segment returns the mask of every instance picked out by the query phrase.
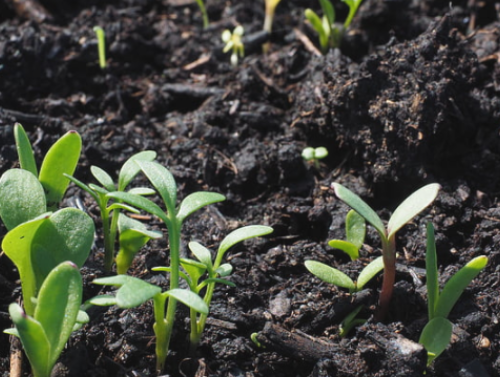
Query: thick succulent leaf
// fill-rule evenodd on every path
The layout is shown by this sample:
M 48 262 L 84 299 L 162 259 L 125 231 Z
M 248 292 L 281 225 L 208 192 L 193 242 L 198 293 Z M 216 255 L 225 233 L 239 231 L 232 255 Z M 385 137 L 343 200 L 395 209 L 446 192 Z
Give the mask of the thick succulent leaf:
M 358 277 L 356 284 L 356 291 L 362 290 L 364 286 L 384 268 L 383 257 L 381 256 L 376 258 L 367 265 L 361 272 Z
M 439 296 L 438 302 L 436 306 L 435 317 L 440 317 L 447 318 L 453 307 L 465 289 L 470 283 L 486 266 L 488 262 L 488 258 L 485 256 L 479 256 L 469 262 L 450 278 L 450 279 L 445 285 Z
M 228 276 L 232 273 L 233 267 L 229 263 L 225 263 L 218 267 L 215 271 L 217 273 L 222 277 Z
M 342 272 L 332 267 L 326 265 L 320 262 L 309 260 L 305 261 L 305 265 L 309 272 L 316 276 L 320 279 L 330 284 L 349 289 L 350 292 L 354 292 L 356 288 L 355 284 L 351 278 Z
M 95 230 L 93 221 L 89 215 L 78 209 L 74 208 L 64 208 L 52 214 L 47 221 L 43 222 L 37 230 L 33 238 L 31 246 L 31 257 L 38 287 L 42 284 L 43 281 L 53 268 L 65 261 L 71 261 L 79 267 L 82 267 L 88 256 L 93 243 Z
M 46 212 L 47 212 L 45 192 L 38 179 L 31 172 L 21 169 L 9 169 L 0 177 L 0 216 L 7 229 L 11 230 L 20 224 L 35 218 Z
M 100 168 L 96 166 L 91 166 L 90 169 L 92 174 L 97 181 L 108 191 L 116 191 L 116 188 L 112 178 L 111 177 L 107 172 Z
M 382 221 L 372 208 L 357 195 L 348 189 L 341 185 L 337 183 L 333 183 L 333 187 L 338 198 L 340 199 L 352 208 L 377 230 L 382 239 L 386 239 L 385 227 Z
M 180 205 L 177 215 L 177 220 L 181 223 L 190 215 L 205 206 L 219 202 L 224 201 L 225 197 L 221 194 L 210 192 L 202 192 L 193 193 L 184 198 Z
M 53 269 L 49 274 L 43 283 L 38 296 L 34 317 L 36 321 L 40 323 L 44 330 L 50 345 L 51 345 L 49 362 L 53 365 L 57 360 L 72 332 L 78 316 L 80 306 L 82 302 L 82 279 L 77 266 L 70 262 L 63 262 Z
M 350 210 L 346 216 L 346 237 L 347 241 L 355 245 L 357 247 L 358 251 L 363 245 L 366 233 L 366 224 L 365 219 L 354 210 Z
M 431 222 L 427 223 L 427 236 L 426 259 L 426 284 L 427 288 L 428 310 L 429 321 L 435 317 L 435 312 L 437 304 L 439 300 L 439 288 L 437 264 L 437 257 L 434 233 L 434 228 Z
M 176 288 L 168 291 L 165 293 L 169 296 L 172 297 L 182 303 L 196 311 L 198 313 L 208 315 L 209 310 L 207 305 L 202 298 L 193 292 L 185 289 Z
M 156 158 L 157 154 L 155 151 L 142 151 L 130 157 L 123 165 L 120 171 L 119 176 L 118 187 L 118 191 L 125 191 L 126 188 L 135 177 L 139 173 L 141 169 L 135 161 L 152 161 Z
M 421 188 L 413 193 L 398 206 L 391 217 L 388 223 L 387 230 L 388 234 L 387 238 L 389 239 L 394 236 L 399 229 L 410 221 L 434 201 L 440 189 L 440 184 L 430 184 Z
M 328 245 L 333 248 L 341 250 L 345 252 L 352 259 L 350 260 L 355 260 L 359 258 L 359 249 L 357 246 L 350 242 L 342 240 L 335 240 L 337 239 L 328 241 Z
M 434 359 L 438 357 L 447 347 L 451 340 L 453 326 L 451 322 L 445 318 L 441 317 L 435 317 L 427 323 L 422 332 L 418 342 L 424 346 L 428 353 L 428 358 L 427 365 L 430 365 Z
M 62 200 L 69 183 L 69 179 L 63 174 L 73 175 L 79 159 L 82 145 L 81 136 L 75 131 L 69 131 L 53 144 L 47 153 L 42 163 L 40 170 L 39 179 L 45 190 L 47 201 L 47 207 L 51 210 L 56 210 L 58 203 Z
M 34 155 L 31 144 L 27 135 L 24 129 L 20 123 L 16 123 L 14 127 L 14 133 L 15 141 L 19 159 L 21 169 L 26 170 L 30 172 L 36 177 L 38 177 L 38 171 L 35 160 Z
M 9 306 L 9 313 L 15 326 L 22 343 L 23 347 L 32 367 L 34 373 L 38 376 L 49 376 L 53 366 L 50 362 L 51 354 L 50 344 L 43 328 L 41 324 L 31 317 L 25 314 L 21 307 L 18 304 L 14 303 Z
M 163 199 L 167 209 L 170 212 L 175 213 L 177 197 L 177 188 L 175 180 L 170 171 L 158 163 L 149 161 L 137 160 L 136 162 Z

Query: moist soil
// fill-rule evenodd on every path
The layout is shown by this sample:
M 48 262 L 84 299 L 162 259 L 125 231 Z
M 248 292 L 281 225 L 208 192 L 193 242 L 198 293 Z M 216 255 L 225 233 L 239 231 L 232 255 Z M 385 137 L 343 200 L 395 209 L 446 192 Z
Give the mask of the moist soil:
M 302 16 L 307 5 L 320 12 L 318 2 L 286 0 L 278 4 L 272 36 L 262 33 L 264 2 L 207 0 L 210 26 L 205 30 L 195 1 L 164 0 L 80 1 L 45 0 L 40 11 L 30 2 L 0 3 L 0 173 L 18 165 L 13 135 L 14 122 L 22 123 L 31 138 L 39 161 L 53 142 L 69 130 L 77 130 L 83 138 L 83 152 L 75 176 L 85 182 L 93 182 L 89 166 L 96 165 L 116 176 L 124 161 L 138 151 L 154 150 L 176 178 L 180 198 L 201 189 L 222 193 L 227 199 L 190 217 L 183 227 L 183 253 L 188 256 L 187 241 L 196 240 L 214 250 L 228 232 L 243 225 L 262 224 L 274 227 L 274 234 L 231 248 L 226 257 L 235 269 L 230 279 L 237 287 L 218 286 L 215 293 L 206 330 L 195 356 L 188 353 L 189 322 L 186 308 L 180 306 L 164 376 L 455 376 L 500 376 L 499 282 L 500 196 L 500 25 L 495 2 L 427 0 L 423 1 L 364 1 L 340 48 L 318 55 L 317 37 Z M 327 245 L 328 239 L 345 239 L 344 218 L 349 208 L 334 196 L 330 183 L 339 181 L 366 200 L 385 221 L 404 198 L 426 183 L 439 182 L 443 187 L 433 204 L 398 233 L 396 286 L 388 314 L 382 323 L 373 320 L 382 276 L 371 281 L 362 292 L 354 295 L 311 276 L 303 262 L 313 258 L 338 268 L 355 278 L 364 265 L 381 254 L 380 240 L 371 226 L 357 262 Z M 134 309 L 91 307 L 89 324 L 73 334 L 54 371 L 56 376 L 154 376 L 155 366 L 152 305 L 148 303 Z M 435 225 L 440 284 L 475 256 L 487 255 L 488 266 L 468 287 L 449 316 L 455 327 L 448 349 L 427 369 L 425 351 L 416 343 L 427 320 L 425 277 L 425 227 L 430 220 Z M 97 231 L 95 245 L 83 270 L 85 300 L 106 291 L 90 282 L 104 275 L 102 228 L 95 202 L 77 187 L 71 187 L 62 206 L 81 206 L 95 219 Z M 169 264 L 166 240 L 149 243 L 136 257 L 129 274 L 168 288 L 168 278 L 150 268 Z M 15 267 L 4 254 L 0 259 L 0 328 L 11 327 L 7 305 L 20 299 L 19 277 Z M 242 23 L 246 38 L 245 56 L 235 68 L 222 50 L 221 32 Z M 369 320 L 340 339 L 339 322 L 360 304 L 364 305 L 359 317 Z M 94 30 L 97 24 L 106 31 L 108 68 L 99 68 Z M 317 166 L 304 162 L 300 154 L 306 146 L 326 146 L 330 155 Z M 10 338 L 2 333 L 0 344 L 0 375 L 9 376 Z M 335 2 L 338 19 L 343 20 L 348 11 L 344 3 Z M 166 232 L 164 225 L 152 217 L 148 226 Z M 271 41 L 268 53 L 262 53 L 261 42 Z M 263 347 L 258 347 L 249 339 L 254 332 Z M 24 360 L 23 376 L 31 375 L 28 363 Z M 135 183 L 148 184 L 141 175 Z

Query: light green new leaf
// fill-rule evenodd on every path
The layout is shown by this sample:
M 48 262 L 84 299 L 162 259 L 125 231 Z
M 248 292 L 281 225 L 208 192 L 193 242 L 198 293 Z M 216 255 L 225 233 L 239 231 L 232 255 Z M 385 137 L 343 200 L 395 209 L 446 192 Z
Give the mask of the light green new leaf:
M 486 266 L 488 262 L 488 258 L 485 256 L 479 256 L 469 262 L 450 278 L 450 279 L 445 285 L 439 296 L 438 302 L 436 306 L 435 317 L 440 317 L 447 318 L 454 305 L 465 289 L 470 283 Z
M 428 358 L 427 365 L 430 365 L 434 359 L 440 355 L 446 348 L 450 342 L 452 334 L 452 330 L 453 326 L 451 322 L 445 318 L 441 317 L 435 317 L 427 323 L 422 332 L 418 342 L 424 346 L 428 353 Z
M 258 225 L 249 225 L 235 230 L 228 234 L 222 241 L 219 246 L 217 254 L 217 260 L 214 264 L 215 268 L 219 266 L 223 256 L 227 251 L 231 247 L 240 242 L 253 238 L 263 236 L 269 234 L 273 232 L 273 228 L 268 226 Z
M 383 257 L 379 256 L 369 263 L 360 273 L 357 280 L 356 285 L 356 291 L 362 290 L 365 285 L 376 275 L 384 269 Z
M 330 29 L 332 24 L 333 25 L 334 25 L 336 16 L 335 15 L 335 10 L 332 4 L 329 0 L 319 0 L 320 2 L 321 7 L 325 17 L 327 19 Z
M 16 123 L 14 127 L 14 133 L 15 141 L 19 159 L 21 169 L 26 170 L 30 172 L 36 177 L 38 177 L 38 171 L 35 160 L 34 155 L 31 144 L 27 135 L 24 129 L 20 123 Z
M 177 215 L 177 220 L 181 223 L 190 215 L 205 206 L 219 202 L 224 201 L 225 197 L 222 195 L 217 193 L 200 191 L 191 194 L 184 198 L 180 205 Z
M 153 162 L 138 160 L 136 162 L 152 184 L 156 189 L 162 198 L 168 211 L 175 214 L 177 195 L 177 188 L 175 180 L 171 172 L 157 162 Z
M 82 145 L 81 136 L 75 131 L 69 131 L 53 144 L 47 153 L 44 159 L 40 170 L 39 179 L 45 190 L 47 201 L 47 207 L 51 210 L 56 210 L 58 203 L 62 200 L 70 180 L 64 176 L 64 174 L 73 175 L 79 159 Z
M 309 260 L 305 262 L 306 268 L 314 275 L 320 279 L 330 284 L 349 289 L 350 292 L 354 292 L 356 288 L 355 284 L 351 278 L 342 272 L 334 268 L 320 262 Z
M 43 187 L 35 176 L 27 170 L 19 169 L 9 169 L 0 177 L 0 216 L 8 230 L 11 230 L 20 224 L 37 217 L 46 212 L 46 199 Z
M 427 289 L 428 309 L 428 313 L 429 321 L 435 317 L 435 312 L 439 298 L 439 286 L 438 279 L 437 260 L 435 240 L 434 233 L 434 228 L 430 221 L 427 225 L 427 236 L 426 259 L 426 283 Z
M 115 185 L 112 178 L 111 177 L 107 172 L 100 168 L 96 166 L 91 166 L 90 169 L 92 174 L 97 181 L 108 191 L 115 191 L 116 189 Z
M 352 243 L 347 241 L 341 240 L 335 240 L 337 239 L 328 241 L 328 245 L 333 248 L 341 250 L 347 254 L 352 259 L 350 260 L 355 260 L 359 258 L 359 248 L 355 245 Z
M 78 316 L 80 306 L 82 302 L 82 279 L 77 266 L 70 262 L 63 262 L 53 269 L 49 274 L 42 285 L 37 300 L 37 304 L 34 316 L 35 320 L 39 322 L 44 330 L 50 345 L 50 357 L 49 362 L 52 367 L 56 362 L 72 332 Z
M 189 242 L 188 246 L 191 251 L 200 262 L 207 268 L 211 270 L 212 268 L 212 257 L 210 251 L 205 247 L 197 242 L 193 241 Z
M 350 210 L 346 216 L 346 237 L 347 241 L 355 245 L 357 247 L 358 251 L 363 245 L 366 233 L 366 224 L 365 219 L 354 210 Z
M 119 174 L 118 185 L 118 191 L 124 191 L 129 184 L 140 171 L 141 169 L 135 161 L 152 161 L 157 157 L 157 153 L 153 151 L 142 151 L 130 157 L 123 165 L 121 169 Z
M 209 309 L 207 305 L 202 298 L 193 292 L 185 289 L 176 288 L 165 292 L 168 296 L 172 297 L 182 303 L 191 308 L 197 312 L 203 314 L 208 315 Z
M 384 225 L 382 221 L 372 208 L 357 195 L 348 189 L 341 185 L 337 183 L 333 183 L 334 188 L 336 196 L 352 208 L 377 230 L 381 238 L 387 239 Z
M 387 238 L 389 239 L 394 236 L 397 231 L 416 216 L 434 201 L 440 189 L 440 184 L 430 184 L 423 187 L 413 193 L 402 202 L 396 209 L 389 220 L 387 228 Z

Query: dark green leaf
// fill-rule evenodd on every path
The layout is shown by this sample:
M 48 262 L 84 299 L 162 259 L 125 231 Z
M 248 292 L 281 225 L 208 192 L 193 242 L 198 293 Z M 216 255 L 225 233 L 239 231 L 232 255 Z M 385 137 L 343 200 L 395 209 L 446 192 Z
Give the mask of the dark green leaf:
M 439 286 L 438 279 L 437 260 L 435 240 L 434 233 L 434 228 L 430 221 L 427 225 L 427 239 L 426 262 L 426 284 L 427 288 L 428 310 L 429 321 L 435 317 L 435 312 L 439 298 Z

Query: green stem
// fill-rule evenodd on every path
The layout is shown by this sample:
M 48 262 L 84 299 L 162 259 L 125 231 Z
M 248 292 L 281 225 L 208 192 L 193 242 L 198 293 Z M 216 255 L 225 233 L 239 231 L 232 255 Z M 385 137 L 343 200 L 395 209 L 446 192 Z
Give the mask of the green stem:
M 165 319 L 165 304 L 167 296 L 163 294 L 158 294 L 153 297 L 154 311 L 155 322 L 153 326 L 156 338 L 156 346 L 155 350 L 157 358 L 157 363 L 156 367 L 159 375 L 164 368 L 165 362 L 168 351 L 168 346 L 166 332 L 167 334 L 167 323 Z
M 382 321 L 387 313 L 392 296 L 395 280 L 395 269 L 396 255 L 395 249 L 396 247 L 394 234 L 389 240 L 382 238 L 383 250 L 384 271 L 382 288 L 380 293 L 378 310 L 375 316 L 377 321 Z
M 105 236 L 105 259 L 104 263 L 105 271 L 109 272 L 112 268 L 114 257 L 115 252 L 114 247 L 116 239 L 118 221 L 119 213 L 119 209 L 113 209 L 111 216 L 111 221 L 107 214 L 105 222 L 103 218 L 103 231 L 105 235 L 108 235 L 108 240 Z
M 344 30 L 346 30 L 350 25 L 352 21 L 352 20 L 356 13 L 358 8 L 360 5 L 362 0 L 358 0 L 360 1 L 356 1 L 353 7 L 350 7 L 348 15 L 344 23 Z
M 207 13 L 206 8 L 204 4 L 203 0 L 196 0 L 201 12 L 203 20 L 203 26 L 205 29 L 208 28 L 209 24 L 208 14 Z

